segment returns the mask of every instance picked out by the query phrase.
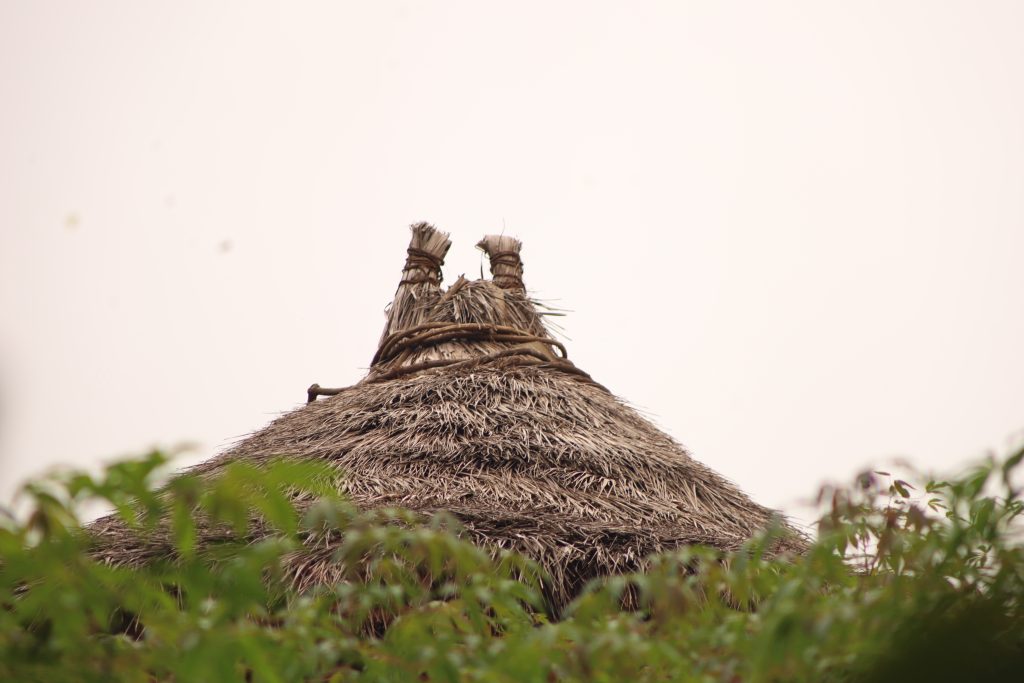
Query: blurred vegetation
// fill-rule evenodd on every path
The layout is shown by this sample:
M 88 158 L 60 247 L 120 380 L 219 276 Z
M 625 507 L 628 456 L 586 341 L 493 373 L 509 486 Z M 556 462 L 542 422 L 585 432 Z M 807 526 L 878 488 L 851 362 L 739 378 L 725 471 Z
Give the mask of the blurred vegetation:
M 162 481 L 167 459 L 161 452 L 111 466 L 97 477 L 75 472 L 26 486 L 29 514 L 0 520 L 0 681 L 717 681 L 927 681 L 1020 680 L 1024 669 L 1024 552 L 1015 533 L 1023 505 L 1013 477 L 1024 455 L 1023 450 L 1004 460 L 988 460 L 957 480 L 930 482 L 920 491 L 883 473 L 866 473 L 847 489 L 824 489 L 818 537 L 804 557 L 765 559 L 772 531 L 731 555 L 695 547 L 653 558 L 648 572 L 594 582 L 558 619 L 544 612 L 538 568 L 522 557 L 492 557 L 458 538 L 458 522 L 441 515 L 425 521 L 399 510 L 358 512 L 323 485 L 328 473 L 316 465 L 283 461 L 261 470 L 238 464 L 210 482 L 188 474 Z M 92 559 L 78 511 L 101 500 L 144 535 L 169 523 L 177 553 L 137 569 L 106 566 Z M 345 582 L 301 596 L 290 590 L 282 561 L 318 535 L 338 532 L 345 540 L 335 559 L 347 569 Z M 235 529 L 237 541 L 203 549 L 196 543 L 197 518 Z M 271 539 L 248 543 L 245 533 L 255 514 L 278 531 Z M 319 502 L 301 517 L 288 502 L 297 490 L 319 496 Z M 636 592 L 643 609 L 620 610 L 624 591 Z

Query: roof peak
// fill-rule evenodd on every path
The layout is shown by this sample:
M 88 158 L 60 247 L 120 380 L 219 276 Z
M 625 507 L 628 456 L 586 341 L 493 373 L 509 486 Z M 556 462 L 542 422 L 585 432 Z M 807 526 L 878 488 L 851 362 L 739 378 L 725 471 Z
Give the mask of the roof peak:
M 448 235 L 426 222 L 411 225 L 412 236 L 402 276 L 393 300 L 387 311 L 388 319 L 365 381 L 379 381 L 428 369 L 467 364 L 496 362 L 542 364 L 591 379 L 568 362 L 565 346 L 551 337 L 534 302 L 528 297 L 522 280 L 521 241 L 508 235 L 486 235 L 476 246 L 489 256 L 493 278 L 469 281 L 461 275 L 447 290 L 441 288 L 443 259 L 451 243 Z

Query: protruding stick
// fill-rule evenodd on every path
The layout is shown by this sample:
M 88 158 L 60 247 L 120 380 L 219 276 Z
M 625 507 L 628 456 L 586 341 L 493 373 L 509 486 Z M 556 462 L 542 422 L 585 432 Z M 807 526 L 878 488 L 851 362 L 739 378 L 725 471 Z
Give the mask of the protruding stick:
M 307 390 L 307 404 L 310 403 L 315 402 L 318 396 L 334 396 L 343 392 L 344 388 L 325 388 L 314 382 Z
M 518 239 L 504 235 L 486 235 L 476 246 L 487 254 L 490 261 L 490 267 L 494 283 L 500 287 L 511 290 L 525 290 L 523 279 L 523 266 L 520 256 L 522 244 Z

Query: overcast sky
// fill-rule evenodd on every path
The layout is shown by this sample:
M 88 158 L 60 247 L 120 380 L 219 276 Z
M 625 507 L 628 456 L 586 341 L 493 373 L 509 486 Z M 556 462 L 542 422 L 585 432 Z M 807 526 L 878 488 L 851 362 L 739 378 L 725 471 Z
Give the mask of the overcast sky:
M 571 312 L 563 321 L 571 359 L 764 504 L 793 510 L 825 480 L 845 481 L 862 467 L 899 456 L 940 472 L 961 467 L 990 450 L 1004 451 L 1024 426 L 1024 3 L 1016 2 L 480 2 L 270 3 L 3 1 L 0 13 L 0 503 L 9 500 L 19 481 L 58 463 L 86 466 L 161 444 L 198 443 L 182 464 L 203 458 L 303 402 L 307 385 L 344 386 L 358 381 L 370 361 L 403 263 L 408 223 L 427 219 L 453 235 L 445 279 L 480 274 L 481 258 L 472 245 L 485 233 L 504 231 L 524 239 L 525 282 L 535 295 Z

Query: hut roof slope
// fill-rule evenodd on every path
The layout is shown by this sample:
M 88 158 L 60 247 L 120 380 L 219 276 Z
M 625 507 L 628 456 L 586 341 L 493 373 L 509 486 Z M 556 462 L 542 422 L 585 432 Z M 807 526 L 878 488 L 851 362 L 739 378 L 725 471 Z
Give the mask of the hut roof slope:
M 519 241 L 490 235 L 479 244 L 491 258 L 493 280 L 458 281 L 443 291 L 440 268 L 449 244 L 447 236 L 422 223 L 416 226 L 403 275 L 371 370 L 359 384 L 338 391 L 311 387 L 309 404 L 285 415 L 194 471 L 213 474 L 230 461 L 265 462 L 284 455 L 315 459 L 339 468 L 342 491 L 361 508 L 399 506 L 426 513 L 444 510 L 456 514 L 474 540 L 490 550 L 514 549 L 538 561 L 552 577 L 548 595 L 555 606 L 563 605 L 592 577 L 639 569 L 649 554 L 695 543 L 731 550 L 771 523 L 776 513 L 755 503 L 728 481 L 692 458 L 684 448 L 572 364 L 562 345 L 550 337 L 537 306 L 526 296 Z M 330 548 L 320 548 L 296 562 L 293 579 L 299 589 L 340 578 L 340 569 L 332 567 Z M 111 559 L 132 557 L 131 540 L 110 517 L 94 527 Z M 780 541 L 777 550 L 799 551 L 804 543 L 796 533 Z M 151 551 L 138 546 L 137 557 Z

